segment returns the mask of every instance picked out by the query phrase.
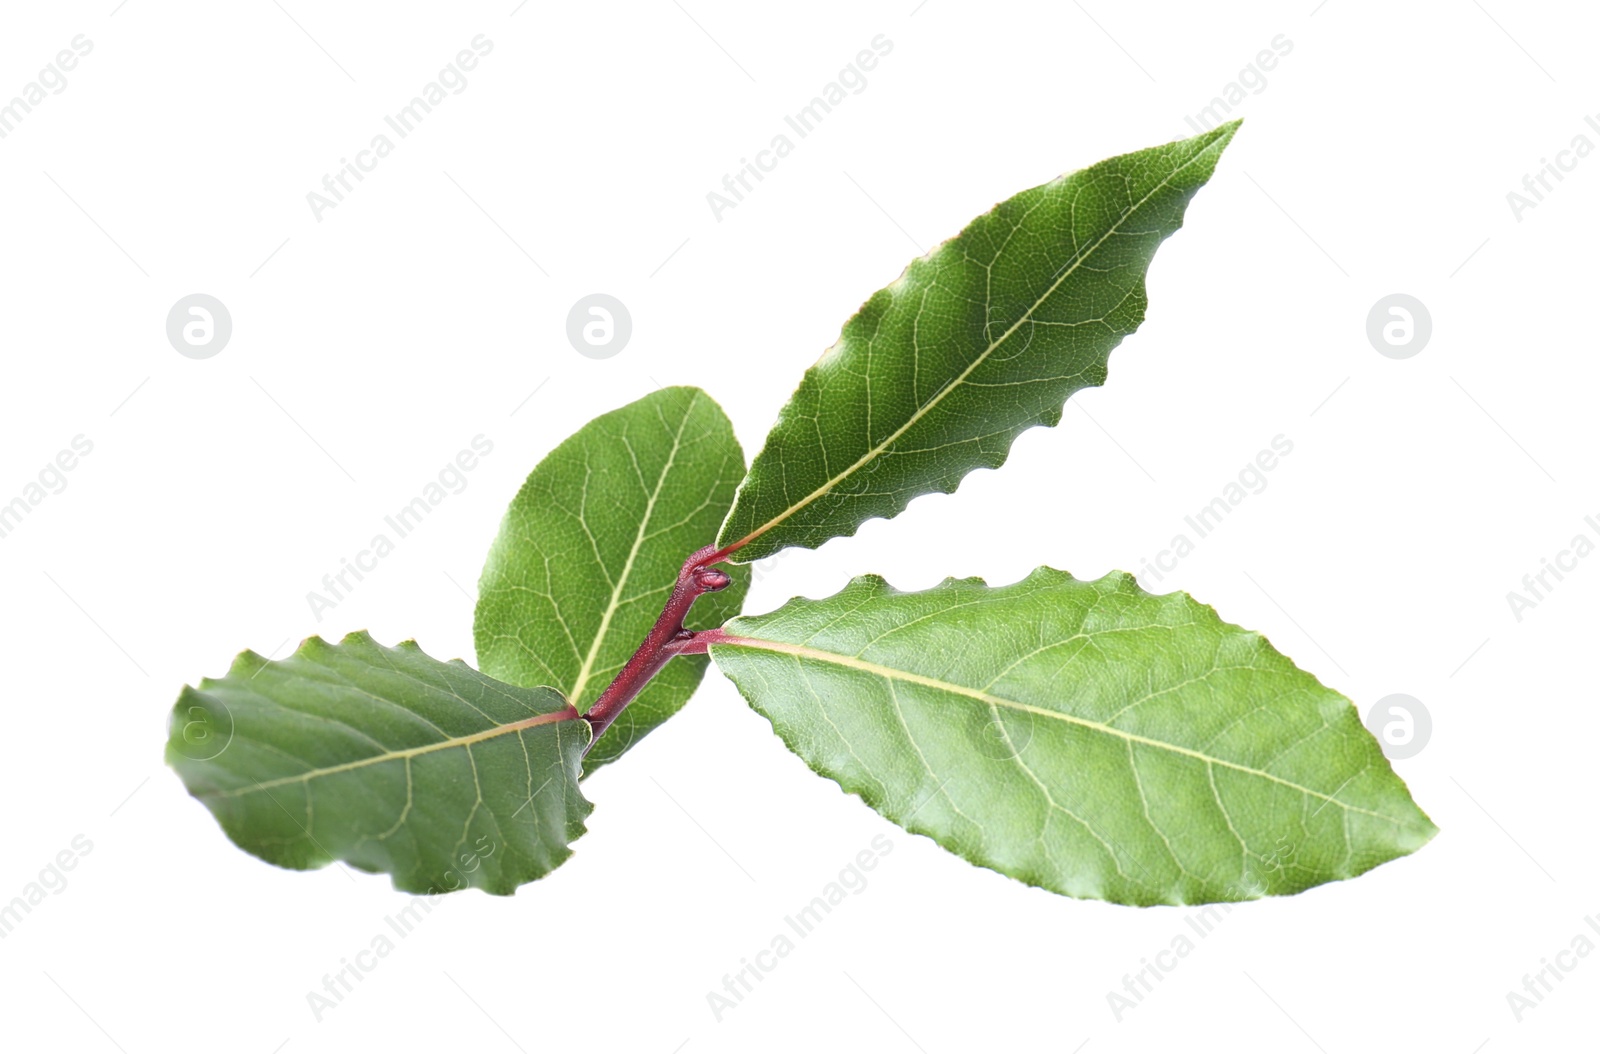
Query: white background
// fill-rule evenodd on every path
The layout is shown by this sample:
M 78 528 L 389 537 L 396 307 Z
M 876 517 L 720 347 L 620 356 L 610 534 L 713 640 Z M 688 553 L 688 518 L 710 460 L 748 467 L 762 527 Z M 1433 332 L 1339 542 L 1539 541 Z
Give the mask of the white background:
M 94 449 L 0 546 L 6 663 L 0 902 L 16 895 L 79 834 L 94 848 L 0 945 L 3 1043 L 87 1051 L 612 1050 L 1154 1051 L 1204 1043 L 1217 1049 L 1539 1051 L 1593 1046 L 1600 956 L 1589 957 L 1518 1023 L 1506 998 L 1600 913 L 1591 806 L 1597 733 L 1592 655 L 1600 560 L 1585 561 L 1518 622 L 1505 597 L 1600 512 L 1593 479 L 1594 243 L 1600 159 L 1585 159 L 1519 220 L 1505 196 L 1580 133 L 1600 104 L 1593 15 L 1576 4 L 1446 3 L 1190 4 L 878 2 L 771 6 L 692 0 L 609 5 L 217 3 L 103 0 L 90 4 L 8 5 L 0 45 L 0 99 L 21 88 L 79 33 L 94 43 L 76 71 L 0 142 L 3 400 L 0 404 L 0 502 L 12 499 L 79 433 Z M 917 589 L 954 574 L 1010 583 L 1044 562 L 1084 577 L 1143 565 L 1280 432 L 1295 449 L 1223 526 L 1153 589 L 1183 588 L 1274 643 L 1362 708 L 1404 691 L 1432 712 L 1431 741 L 1396 767 L 1443 832 L 1422 851 L 1350 882 L 1234 909 L 1137 1008 L 1115 1019 L 1106 995 L 1170 943 L 1192 911 L 1069 901 L 976 868 L 889 823 L 804 768 L 716 672 L 682 714 L 586 786 L 597 808 L 571 862 L 513 898 L 449 897 L 319 1024 L 306 1000 L 406 902 L 382 876 L 278 871 L 235 849 L 161 761 L 168 712 L 181 684 L 221 673 L 241 648 L 282 656 L 300 637 L 369 628 L 385 644 L 414 636 L 436 657 L 472 656 L 470 592 L 504 506 L 538 458 L 587 419 L 666 384 L 700 384 L 722 401 L 750 455 L 798 378 L 864 298 L 996 200 L 1103 157 L 1169 140 L 1280 33 L 1294 48 L 1239 108 L 1247 122 L 1150 273 L 1150 319 L 1113 357 L 1109 385 L 1074 397 L 1059 428 L 1025 434 L 1007 465 L 815 552 L 791 552 L 764 570 L 747 610 L 831 593 L 858 572 Z M 480 432 L 495 453 L 348 598 L 318 621 L 304 598 Z M 878 834 L 894 849 L 854 895 L 719 1024 L 705 999 Z M 305 198 L 479 33 L 494 51 L 343 203 L 315 220 Z M 893 52 L 744 202 L 715 220 L 705 198 L 880 33 Z M 593 291 L 627 303 L 635 333 L 615 359 L 580 357 L 564 336 L 568 308 Z M 1369 308 L 1394 291 L 1420 297 L 1434 319 L 1426 349 L 1403 362 L 1378 355 L 1364 332 Z M 195 291 L 227 303 L 235 332 L 216 358 L 181 358 L 164 335 L 168 308 Z

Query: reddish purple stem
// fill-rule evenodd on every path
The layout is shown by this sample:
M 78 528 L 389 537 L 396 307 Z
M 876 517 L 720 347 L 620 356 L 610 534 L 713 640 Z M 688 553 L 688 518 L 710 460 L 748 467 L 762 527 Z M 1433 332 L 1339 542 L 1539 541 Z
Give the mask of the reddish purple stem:
M 584 715 L 592 729 L 591 747 L 664 665 L 677 654 L 704 654 L 711 636 L 720 636 L 720 629 L 698 633 L 685 629 L 683 622 L 694 602 L 701 595 L 726 588 L 732 581 L 728 574 L 711 566 L 725 559 L 733 549 L 719 550 L 713 545 L 702 548 L 688 558 L 680 570 L 677 581 L 659 618 L 626 664 Z

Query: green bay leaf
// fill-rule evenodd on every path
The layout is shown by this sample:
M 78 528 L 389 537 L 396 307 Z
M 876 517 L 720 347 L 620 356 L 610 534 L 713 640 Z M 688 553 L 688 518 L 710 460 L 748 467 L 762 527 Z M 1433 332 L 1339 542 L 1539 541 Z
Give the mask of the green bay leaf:
M 479 665 L 487 674 L 514 684 L 554 686 L 584 712 L 638 647 L 660 613 L 685 558 L 710 542 L 727 512 L 744 469 L 743 453 L 723 412 L 709 395 L 694 387 L 666 388 L 593 420 L 555 448 L 532 472 L 510 506 L 482 571 L 474 628 Z M 585 774 L 618 757 L 686 703 L 703 676 L 708 660 L 700 655 L 668 664 L 597 741 L 585 762 Z M 748 572 L 730 568 L 733 583 L 723 591 L 702 596 L 691 613 L 689 627 L 717 626 L 737 614 L 748 584 Z
M 521 688 L 489 678 L 458 661 L 433 660 L 410 641 L 390 649 L 357 632 L 336 645 L 311 637 L 288 659 L 271 662 L 252 652 L 241 653 L 226 676 L 184 688 L 173 710 L 166 756 L 191 793 L 210 810 L 237 846 L 286 869 L 312 869 L 339 860 L 365 871 L 390 873 L 397 889 L 418 894 L 477 888 L 500 895 L 548 873 L 567 859 L 592 807 L 576 785 L 590 728 L 556 691 L 548 688 Z
M 850 535 L 869 518 L 895 516 L 918 494 L 953 491 L 968 471 L 1002 465 L 1016 436 L 1030 427 L 1056 425 L 1071 393 L 1104 382 L 1109 354 L 1145 318 L 1145 273 L 1159 244 L 1181 226 L 1188 201 L 1208 180 L 1238 121 L 1192 138 L 1110 159 L 1011 197 L 909 267 L 898 280 L 872 296 L 844 326 L 838 341 L 804 376 L 754 461 L 717 540 L 719 547 L 738 547 L 731 560 L 750 563 L 790 546 L 814 548 L 833 537 Z
M 1088 582 L 1042 567 L 1020 583 L 993 588 L 976 579 L 950 580 L 924 592 L 899 592 L 869 575 L 826 600 L 795 599 L 769 615 L 735 619 L 710 652 L 721 669 L 799 757 L 891 820 L 973 862 L 1057 893 L 1133 905 L 1205 903 L 1287 894 L 1354 875 L 1417 849 L 1435 833 L 1349 702 L 1274 649 L 1261 635 L 1230 624 L 1184 593 L 1151 595 L 1121 572 Z

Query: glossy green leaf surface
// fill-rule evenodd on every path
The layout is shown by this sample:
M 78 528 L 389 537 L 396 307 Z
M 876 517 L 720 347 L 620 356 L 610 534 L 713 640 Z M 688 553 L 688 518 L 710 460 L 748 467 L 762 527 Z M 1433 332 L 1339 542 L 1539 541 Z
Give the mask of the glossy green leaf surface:
M 238 846 L 272 864 L 307 870 L 339 860 L 364 871 L 390 873 L 397 889 L 415 893 L 437 893 L 472 887 L 502 895 L 553 870 L 567 859 L 592 807 L 577 787 L 582 752 L 589 739 L 588 725 L 550 688 L 519 688 L 490 678 L 459 662 L 428 658 L 412 641 L 390 649 L 357 632 L 336 645 L 311 637 L 290 658 L 271 662 L 248 650 L 237 658 L 227 676 L 184 688 L 172 712 L 167 761 Z
M 480 667 L 489 675 L 518 685 L 555 687 L 581 711 L 586 710 L 633 653 L 658 616 L 685 558 L 710 542 L 727 512 L 744 469 L 743 453 L 721 408 L 700 389 L 674 386 L 596 418 L 555 448 L 530 474 L 508 510 L 482 571 L 475 620 L 475 641 Z M 701 656 L 669 663 L 601 737 L 585 761 L 585 774 L 620 755 L 685 704 L 703 676 L 708 660 Z M 737 613 L 748 585 L 748 573 L 732 568 L 733 583 L 721 592 L 701 597 L 690 615 L 689 628 L 718 626 Z
M 719 547 L 742 544 L 732 559 L 749 563 L 789 546 L 816 547 L 831 538 L 853 534 L 867 518 L 895 516 L 918 494 L 953 491 L 968 471 L 1002 465 L 1016 436 L 1028 428 L 1058 424 L 1065 400 L 1075 391 L 1104 382 L 1109 354 L 1145 318 L 1145 274 L 1158 245 L 1181 226 L 1188 201 L 1207 182 L 1238 121 L 1193 138 L 1109 159 L 1008 199 L 909 267 L 899 280 L 872 296 L 844 326 L 838 341 L 804 376 L 755 459 L 718 539 Z
M 1043 567 L 1021 582 L 993 589 L 977 579 L 949 580 L 925 592 L 898 593 L 877 577 L 863 577 L 825 600 L 796 599 L 770 615 L 737 619 L 726 628 L 737 640 L 711 646 L 714 660 L 799 757 L 894 822 L 928 836 L 969 861 L 1062 894 L 1135 905 L 1203 903 L 1288 894 L 1362 872 L 1421 847 L 1435 832 L 1347 700 L 1298 668 L 1258 634 L 1229 624 L 1185 594 L 1149 595 L 1122 572 L 1089 582 Z

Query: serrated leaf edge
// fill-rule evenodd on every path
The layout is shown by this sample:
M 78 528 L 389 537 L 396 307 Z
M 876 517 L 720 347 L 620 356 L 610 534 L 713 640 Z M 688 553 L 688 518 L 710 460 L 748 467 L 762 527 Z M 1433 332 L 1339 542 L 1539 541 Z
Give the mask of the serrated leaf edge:
M 842 482 L 883 454 L 890 444 L 899 439 L 954 390 L 1024 323 L 1030 320 L 1039 306 L 1107 240 L 1119 231 L 1122 224 L 1159 191 L 1164 190 L 1176 176 L 1197 161 L 1213 153 L 1220 155 L 1230 142 L 1242 119 L 1237 119 L 1220 126 L 1211 133 L 1213 138 L 1124 213 L 1109 230 L 1077 256 L 1027 310 L 963 369 L 961 373 L 931 396 L 903 425 L 841 472 L 780 513 L 733 542 L 724 542 L 719 530 L 718 543 L 731 563 L 748 562 L 739 559 L 738 550 L 759 538 L 817 500 L 828 495 Z M 740 499 L 754 472 L 755 460 L 737 489 L 728 516 L 732 516 L 739 506 Z M 960 237 L 960 233 L 940 244 L 913 263 L 931 261 Z M 837 351 L 843 338 L 842 332 L 840 339 L 830 346 L 807 371 L 807 377 Z M 1008 443 L 996 453 L 989 468 L 997 469 L 1007 462 L 1012 444 Z M 1033 190 L 1037 190 L 1092 170 L 1095 166 L 1063 174 Z M 912 265 L 908 265 L 896 280 L 885 287 L 885 291 L 901 285 L 909 275 Z M 832 537 L 851 537 L 859 531 L 861 523 L 840 531 Z M 953 493 L 962 480 L 958 478 L 947 488 L 936 488 L 929 492 Z M 1054 421 L 1042 418 L 1037 426 L 1053 426 L 1060 421 L 1058 409 Z M 770 431 L 775 431 L 784 424 L 782 412 Z M 907 500 L 893 515 L 902 512 L 911 499 Z M 764 445 L 756 460 L 766 451 Z M 1001 206 L 1003 202 L 991 209 L 990 213 Z M 1121 155 L 1106 161 L 1120 160 Z
M 335 766 L 329 766 L 229 790 L 190 791 L 198 799 L 236 797 L 277 787 L 308 782 L 314 779 L 396 760 L 404 760 L 441 750 L 469 746 L 486 740 L 540 726 L 570 720 L 582 720 L 580 715 L 568 700 L 564 709 L 496 726 L 465 736 L 454 737 L 421 746 L 386 752 Z M 350 632 L 336 646 L 316 635 L 304 639 L 290 657 L 313 659 L 321 649 L 366 644 L 383 648 L 366 630 Z M 270 660 L 248 649 L 239 654 L 230 667 L 229 678 L 243 672 L 252 676 L 266 666 L 284 660 Z M 221 683 L 218 678 L 202 678 L 198 687 L 185 686 L 179 700 Z M 396 644 L 396 649 L 427 655 L 413 638 Z M 473 669 L 459 657 L 445 662 Z M 556 688 L 546 688 L 566 699 Z
M 925 837 L 946 850 L 974 865 L 1037 888 L 1051 889 L 1050 884 L 1037 879 L 1000 870 L 991 861 L 945 844 L 936 832 L 897 820 L 882 811 L 879 792 L 869 783 L 848 781 L 812 765 L 796 748 L 769 714 L 763 711 L 754 698 L 735 682 L 735 686 L 754 711 L 767 721 L 775 736 L 813 772 L 838 786 L 844 793 L 858 798 L 880 815 L 911 833 Z M 1131 573 L 1114 569 L 1098 579 L 1077 579 L 1072 573 L 1041 565 L 1015 585 L 1041 577 L 1065 581 L 1079 581 L 1089 585 L 1109 584 L 1118 588 L 1129 588 L 1146 596 L 1157 598 L 1184 598 L 1192 602 L 1219 624 L 1256 638 L 1270 646 L 1270 642 L 1264 634 L 1224 621 L 1214 607 L 1195 598 L 1185 591 L 1177 590 L 1166 593 L 1152 593 L 1142 588 Z M 1415 801 L 1404 781 L 1394 773 L 1420 818 L 1420 824 L 1406 824 L 1392 818 L 1364 810 L 1355 811 L 1376 816 L 1417 835 L 1418 841 L 1399 855 L 1408 855 L 1418 850 L 1440 832 L 1439 828 Z M 835 597 L 855 588 L 868 588 L 890 596 L 925 590 L 899 590 L 877 573 L 855 576 Z M 719 649 L 744 646 L 774 651 L 784 650 L 773 646 L 782 643 L 744 637 L 729 631 L 730 641 L 710 645 L 708 652 L 715 661 Z M 959 583 L 992 589 L 984 578 L 976 576 L 962 578 L 949 576 L 932 589 Z M 1347 697 L 1326 685 L 1310 671 L 1301 670 L 1320 687 L 1337 695 L 1353 711 L 1355 706 Z M 941 689 L 955 689 L 966 695 L 972 691 L 928 678 L 929 683 Z M 1131 906 L 1183 905 L 1189 902 L 1174 900 L 1153 902 Z M 819 603 L 815 598 L 795 597 L 790 602 Z M 1365 871 L 1342 875 L 1339 880 L 1357 877 Z M 1200 759 L 1210 762 L 1222 760 L 1199 755 Z M 1257 771 L 1246 767 L 1233 766 L 1253 774 Z M 1172 746 L 1158 741 L 1148 741 L 1162 747 Z M 1298 784 L 1278 781 L 1299 790 Z M 737 619 L 729 624 L 730 629 L 736 626 Z M 1053 717 L 1064 716 L 1057 713 L 1048 713 Z M 822 653 L 836 658 L 836 653 Z M 1032 710 L 1024 704 L 1014 704 Z M 1317 797 L 1326 797 L 1311 791 Z

